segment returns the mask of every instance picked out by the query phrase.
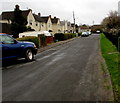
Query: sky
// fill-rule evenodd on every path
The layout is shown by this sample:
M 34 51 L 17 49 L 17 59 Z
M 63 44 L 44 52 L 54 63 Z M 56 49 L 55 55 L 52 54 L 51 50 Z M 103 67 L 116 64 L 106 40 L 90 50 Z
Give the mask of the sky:
M 72 24 L 73 20 L 73 12 L 74 10 L 75 18 L 75 22 L 79 25 L 84 24 L 91 25 L 96 24 L 100 24 L 105 17 L 107 17 L 110 11 L 118 11 L 118 1 L 120 1 L 120 0 L 0 0 L 0 14 L 4 11 L 13 11 L 15 7 L 16 3 L 17 4 L 19 5 L 21 10 L 33 9 L 32 10 L 32 12 L 36 14 L 41 13 L 41 16 L 46 16 L 51 15 L 52 17 L 56 16 L 56 17 L 60 18 L 61 22 L 63 20 L 67 20 L 71 22 Z

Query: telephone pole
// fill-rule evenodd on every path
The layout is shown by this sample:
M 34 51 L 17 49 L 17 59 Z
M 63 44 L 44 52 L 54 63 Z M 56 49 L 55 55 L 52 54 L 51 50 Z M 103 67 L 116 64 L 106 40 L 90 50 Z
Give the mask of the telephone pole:
M 73 16 L 74 24 L 73 29 L 73 33 L 75 33 L 75 15 L 73 10 Z

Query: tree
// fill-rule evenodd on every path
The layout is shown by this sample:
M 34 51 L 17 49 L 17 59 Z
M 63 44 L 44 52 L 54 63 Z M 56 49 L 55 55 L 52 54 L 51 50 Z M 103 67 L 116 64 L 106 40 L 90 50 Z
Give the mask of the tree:
M 111 11 L 108 16 L 109 17 L 104 18 L 102 22 L 102 24 L 104 27 L 104 31 L 111 33 L 115 33 L 118 34 L 120 30 L 120 16 L 118 16 L 116 11 Z
M 26 24 L 27 26 L 27 20 L 24 16 L 23 18 L 22 12 L 19 8 L 19 5 L 16 5 L 14 11 L 14 17 L 12 21 L 11 28 L 13 35 L 14 38 L 16 38 L 20 35 L 18 34 L 27 30 Z
M 111 11 L 108 16 L 109 17 L 107 17 L 103 19 L 102 24 L 104 28 L 103 32 L 104 30 L 104 33 L 109 40 L 111 40 L 114 45 L 116 45 L 116 46 L 119 50 L 119 44 L 120 46 L 119 42 L 120 42 L 118 39 L 120 36 L 120 15 L 119 17 L 116 11 Z

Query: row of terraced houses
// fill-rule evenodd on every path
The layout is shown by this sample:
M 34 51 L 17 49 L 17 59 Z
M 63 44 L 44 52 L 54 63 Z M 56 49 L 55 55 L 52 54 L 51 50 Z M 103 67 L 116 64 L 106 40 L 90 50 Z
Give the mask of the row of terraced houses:
M 47 16 L 42 16 L 41 13 L 36 14 L 32 13 L 32 10 L 30 9 L 28 10 L 22 10 L 22 14 L 26 19 L 27 17 L 27 27 L 31 27 L 32 30 L 37 31 L 47 31 L 51 32 L 54 36 L 55 33 L 73 33 L 74 28 L 74 24 L 72 24 L 66 20 L 62 21 L 59 19 L 61 18 L 53 17 L 53 19 L 51 15 Z M 9 26 L 12 22 L 12 20 L 14 16 L 14 11 L 8 11 L 6 12 L 2 12 L 0 22 L 2 25 L 3 31 L 1 32 L 6 32 L 10 34 L 10 30 L 6 30 L 8 29 L 9 29 L 9 28 L 8 24 Z

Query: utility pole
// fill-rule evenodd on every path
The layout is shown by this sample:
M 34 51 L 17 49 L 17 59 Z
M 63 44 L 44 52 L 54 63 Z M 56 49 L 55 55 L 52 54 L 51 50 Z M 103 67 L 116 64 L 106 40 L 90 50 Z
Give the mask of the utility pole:
M 74 22 L 73 33 L 75 33 L 75 15 L 73 10 L 73 18 Z
M 94 19 L 93 21 L 93 26 L 94 24 Z

